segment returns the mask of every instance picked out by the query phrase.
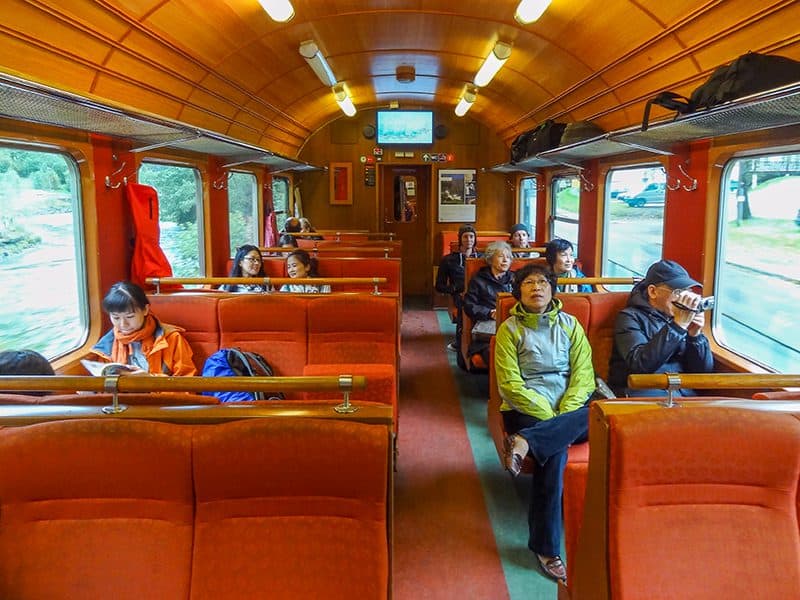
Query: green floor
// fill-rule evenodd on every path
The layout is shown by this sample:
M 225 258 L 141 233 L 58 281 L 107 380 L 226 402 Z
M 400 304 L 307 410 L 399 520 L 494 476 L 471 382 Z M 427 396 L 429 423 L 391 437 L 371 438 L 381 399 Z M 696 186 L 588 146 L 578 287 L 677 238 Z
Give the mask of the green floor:
M 511 600 L 554 600 L 558 594 L 556 584 L 542 575 L 536 568 L 534 555 L 527 547 L 527 510 L 529 493 L 530 477 L 524 475 L 514 480 L 502 468 L 487 426 L 486 410 L 488 395 L 488 375 L 466 373 L 457 366 L 455 352 L 448 352 L 448 357 L 458 388 L 462 410 L 474 458 L 479 474 L 486 504 L 499 552 Z M 446 340 L 453 340 L 456 328 L 450 321 L 447 311 L 439 310 L 437 314 L 441 330 Z

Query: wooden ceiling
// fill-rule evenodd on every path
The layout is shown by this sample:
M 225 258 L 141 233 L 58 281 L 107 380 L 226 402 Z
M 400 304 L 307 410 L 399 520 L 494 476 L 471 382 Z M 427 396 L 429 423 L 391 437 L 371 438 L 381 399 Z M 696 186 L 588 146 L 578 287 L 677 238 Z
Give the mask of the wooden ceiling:
M 481 89 L 468 117 L 482 122 L 509 144 L 516 134 L 549 117 L 565 121 L 591 119 L 610 131 L 640 122 L 645 100 L 662 89 L 689 92 L 716 67 L 749 50 L 780 54 L 800 60 L 800 3 L 795 0 L 668 0 L 555 0 L 539 21 L 523 27 L 512 18 L 518 0 L 292 0 L 296 16 L 287 23 L 274 23 L 254 0 L 4 0 L 0 28 L 0 71 L 95 99 L 214 131 L 285 155 L 296 156 L 306 139 L 328 122 L 343 117 L 329 89 L 322 84 L 297 51 L 302 40 L 315 40 L 339 81 L 347 82 L 357 109 L 384 107 L 397 100 L 402 108 L 432 107 L 450 111 L 497 40 L 514 43 L 511 58 L 487 87 Z M 413 83 L 399 83 L 394 75 L 398 65 L 413 65 L 417 75 Z

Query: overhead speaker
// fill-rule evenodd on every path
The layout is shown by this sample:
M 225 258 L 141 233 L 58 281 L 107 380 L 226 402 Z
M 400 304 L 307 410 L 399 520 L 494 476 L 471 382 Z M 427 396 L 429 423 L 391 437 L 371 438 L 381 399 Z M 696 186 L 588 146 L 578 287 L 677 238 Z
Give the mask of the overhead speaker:
M 437 139 L 444 139 L 449 133 L 448 129 L 445 125 L 439 124 L 434 129 L 434 134 Z
M 373 139 L 376 134 L 376 130 L 374 126 L 370 124 L 368 124 L 363 127 L 362 132 L 363 137 L 367 139 Z

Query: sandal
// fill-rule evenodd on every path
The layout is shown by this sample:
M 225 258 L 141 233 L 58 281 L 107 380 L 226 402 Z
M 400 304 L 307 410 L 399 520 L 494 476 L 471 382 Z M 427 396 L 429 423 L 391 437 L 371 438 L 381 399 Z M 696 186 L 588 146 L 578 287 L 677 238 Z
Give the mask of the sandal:
M 528 451 L 528 445 L 524 438 L 516 433 L 506 437 L 504 441 L 504 462 L 506 470 L 510 472 L 512 476 L 517 477 L 521 471 L 523 463 Z
M 555 556 L 547 560 L 537 553 L 536 555 L 538 563 L 543 573 L 549 578 L 557 582 L 559 581 L 566 582 L 566 572 L 564 564 L 560 556 Z

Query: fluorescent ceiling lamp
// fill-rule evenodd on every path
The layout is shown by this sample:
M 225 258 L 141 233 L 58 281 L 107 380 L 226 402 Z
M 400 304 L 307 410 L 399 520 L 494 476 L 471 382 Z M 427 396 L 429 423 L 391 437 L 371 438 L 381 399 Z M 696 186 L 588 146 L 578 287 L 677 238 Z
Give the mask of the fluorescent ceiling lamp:
M 262 7 L 273 20 L 279 22 L 285 22 L 291 20 L 294 15 L 294 8 L 289 0 L 258 0 Z
M 511 44 L 498 41 L 490 53 L 486 58 L 474 78 L 474 84 L 479 87 L 483 87 L 488 84 L 510 56 L 512 47 Z
M 521 0 L 514 15 L 516 20 L 523 25 L 531 23 L 538 20 L 551 3 L 551 0 Z
M 476 87 L 466 85 L 459 101 L 455 108 L 455 112 L 456 116 L 461 117 L 465 115 L 475 101 L 477 92 Z
M 336 78 L 325 59 L 320 52 L 317 44 L 312 40 L 301 42 L 299 49 L 300 53 L 324 85 L 328 87 L 334 86 L 337 82 Z
M 344 83 L 337 83 L 332 89 L 337 103 L 346 116 L 351 117 L 356 114 L 356 109 L 349 95 L 349 92 Z

